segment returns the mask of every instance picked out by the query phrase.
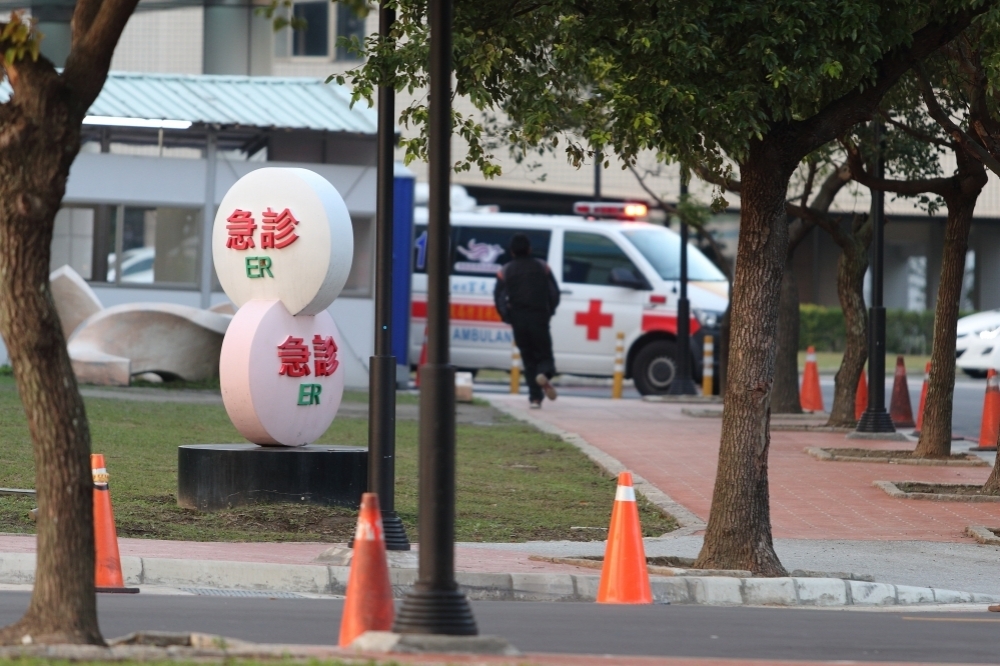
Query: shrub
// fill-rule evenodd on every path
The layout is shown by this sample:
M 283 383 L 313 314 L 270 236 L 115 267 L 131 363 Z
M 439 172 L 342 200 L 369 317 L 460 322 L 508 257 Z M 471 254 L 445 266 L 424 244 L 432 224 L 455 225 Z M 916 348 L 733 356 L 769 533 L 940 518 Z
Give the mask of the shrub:
M 934 310 L 912 311 L 889 309 L 886 313 L 886 353 L 891 354 L 930 354 L 933 335 Z M 814 346 L 817 351 L 843 351 L 845 346 L 845 333 L 843 312 L 838 308 L 804 304 L 800 306 L 800 349 L 804 350 L 809 346 Z

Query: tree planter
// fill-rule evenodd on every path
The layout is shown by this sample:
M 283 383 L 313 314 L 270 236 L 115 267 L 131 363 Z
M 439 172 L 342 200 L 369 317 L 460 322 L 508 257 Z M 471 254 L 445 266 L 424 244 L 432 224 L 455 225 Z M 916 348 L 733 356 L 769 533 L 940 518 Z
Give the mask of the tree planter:
M 908 450 L 878 450 L 851 448 L 826 448 L 808 447 L 803 450 L 809 455 L 817 459 L 827 461 L 879 463 L 932 466 L 958 466 L 979 467 L 988 466 L 988 462 L 976 456 L 969 454 L 953 454 L 947 458 L 919 458 L 913 457 L 913 452 Z
M 1000 502 L 1000 495 L 990 495 L 974 494 L 981 490 L 981 486 L 974 484 L 930 484 L 900 481 L 895 482 L 876 480 L 873 485 L 881 489 L 892 497 L 896 498 L 938 501 L 969 502 L 979 502 L 996 503 Z

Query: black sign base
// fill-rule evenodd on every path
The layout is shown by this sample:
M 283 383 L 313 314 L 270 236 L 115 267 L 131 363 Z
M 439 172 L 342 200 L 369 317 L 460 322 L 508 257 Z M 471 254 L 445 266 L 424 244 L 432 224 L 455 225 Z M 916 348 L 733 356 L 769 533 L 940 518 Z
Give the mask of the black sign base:
M 267 447 L 250 444 L 207 444 L 179 446 L 178 469 L 178 505 L 207 512 L 250 504 L 294 503 L 359 508 L 361 495 L 367 487 L 367 449 L 359 447 L 312 445 L 300 447 Z

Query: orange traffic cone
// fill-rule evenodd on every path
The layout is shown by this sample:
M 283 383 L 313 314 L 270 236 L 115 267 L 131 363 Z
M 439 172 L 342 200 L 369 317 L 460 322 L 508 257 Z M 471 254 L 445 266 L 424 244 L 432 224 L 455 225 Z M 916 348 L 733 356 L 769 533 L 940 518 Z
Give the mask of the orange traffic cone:
M 652 597 L 639 517 L 634 492 L 631 472 L 620 472 L 597 597 L 597 603 L 632 604 L 652 604 Z
M 823 399 L 820 386 L 814 346 L 809 346 L 807 350 L 806 362 L 800 394 L 801 405 L 803 410 L 813 412 L 824 412 Z
M 898 428 L 911 428 L 915 426 L 912 410 L 912 405 L 907 382 L 905 365 L 903 355 L 897 356 L 893 390 L 890 405 L 890 417 L 894 426 Z
M 918 408 L 918 412 L 916 418 L 916 429 L 914 430 L 914 434 L 919 435 L 921 431 L 929 383 L 929 376 L 931 369 L 931 362 L 927 362 L 925 366 L 925 375 L 922 387 Z
M 996 371 L 990 368 L 987 373 L 987 380 L 981 428 L 978 447 L 973 447 L 969 450 L 982 451 L 997 451 L 998 434 L 1000 434 L 1000 388 Z
M 420 368 L 424 366 L 427 362 L 427 327 L 425 327 L 421 352 L 418 362 L 414 385 L 418 388 L 420 387 Z
M 863 369 L 860 375 L 856 391 L 855 404 L 855 419 L 859 421 L 867 408 L 868 404 L 868 391 L 866 375 L 866 371 Z
M 92 475 L 94 484 L 93 505 L 95 547 L 95 587 L 97 592 L 120 593 L 138 593 L 140 589 L 125 587 L 121 566 L 115 525 L 109 487 L 109 475 L 106 469 L 103 454 L 91 454 Z
M 388 631 L 392 628 L 394 616 L 393 596 L 390 582 L 381 514 L 377 495 L 373 493 L 363 493 L 360 512 L 353 544 L 354 552 L 351 565 L 339 639 L 339 646 L 346 647 L 365 631 Z

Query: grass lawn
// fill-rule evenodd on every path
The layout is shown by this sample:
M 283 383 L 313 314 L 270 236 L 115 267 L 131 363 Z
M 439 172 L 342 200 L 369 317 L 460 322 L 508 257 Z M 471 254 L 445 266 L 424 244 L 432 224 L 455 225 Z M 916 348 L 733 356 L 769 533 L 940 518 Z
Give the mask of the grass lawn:
M 86 402 L 94 451 L 106 454 L 119 536 L 208 541 L 343 541 L 353 536 L 355 514 L 352 510 L 301 505 L 255 505 L 206 514 L 176 506 L 177 446 L 190 443 L 222 443 L 243 441 L 231 424 L 222 405 L 200 405 L 87 398 Z M 570 527 L 607 527 L 616 483 L 571 445 L 503 415 L 492 425 L 458 425 L 456 533 L 461 541 L 589 540 L 595 538 L 595 530 L 574 530 Z M 0 469 L 0 487 L 34 488 L 34 467 L 26 420 L 11 377 L 0 377 L 0 442 L 4 463 Z M 416 528 L 416 494 L 417 422 L 397 420 L 397 474 L 396 507 L 412 540 L 419 540 Z M 0 532 L 32 533 L 35 527 L 26 514 L 35 505 L 32 498 L 0 496 Z M 367 445 L 367 419 L 340 418 L 317 443 Z M 675 522 L 641 499 L 640 510 L 645 535 L 657 536 L 676 528 Z M 367 400 L 366 393 L 345 393 L 345 400 Z M 415 396 L 399 395 L 400 402 L 415 400 Z
M 816 352 L 817 364 L 820 372 L 826 374 L 835 374 L 839 368 L 843 356 L 843 352 Z M 905 355 L 904 360 L 908 379 L 923 379 L 925 365 L 930 359 L 930 355 Z M 886 372 L 890 385 L 895 372 L 896 354 L 886 354 Z M 801 373 L 805 366 L 806 352 L 800 351 L 798 355 L 798 365 Z

